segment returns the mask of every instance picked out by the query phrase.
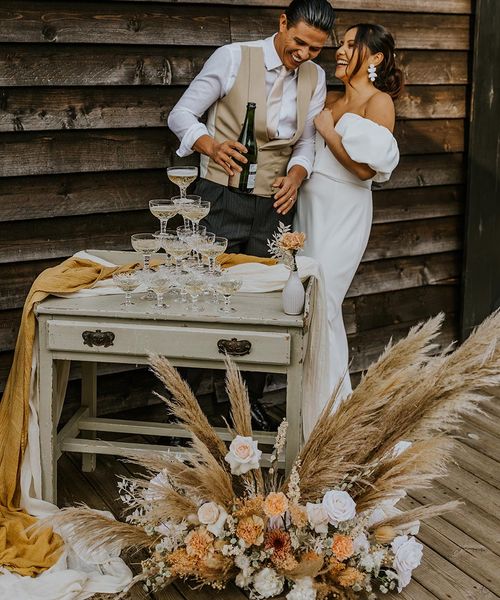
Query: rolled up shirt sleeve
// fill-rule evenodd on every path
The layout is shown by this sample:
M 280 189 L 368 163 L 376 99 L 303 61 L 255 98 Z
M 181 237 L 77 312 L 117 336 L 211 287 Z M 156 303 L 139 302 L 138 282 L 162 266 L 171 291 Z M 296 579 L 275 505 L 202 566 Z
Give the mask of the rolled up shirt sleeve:
M 309 178 L 312 172 L 314 162 L 315 142 L 315 136 L 316 130 L 314 124 L 314 119 L 324 107 L 326 96 L 326 79 L 324 70 L 316 65 L 318 70 L 318 79 L 316 88 L 311 100 L 303 132 L 301 136 L 294 146 L 287 168 L 287 173 L 295 165 L 299 165 L 305 168 L 307 172 L 307 178 Z
M 233 60 L 231 49 L 227 46 L 222 46 L 215 51 L 207 61 L 201 71 L 193 80 L 185 92 L 169 114 L 168 121 L 168 126 L 178 138 L 181 143 L 177 153 L 181 158 L 193 154 L 193 145 L 203 135 L 209 134 L 206 126 L 199 120 L 206 111 L 218 100 L 226 94 L 233 82 L 231 77 Z

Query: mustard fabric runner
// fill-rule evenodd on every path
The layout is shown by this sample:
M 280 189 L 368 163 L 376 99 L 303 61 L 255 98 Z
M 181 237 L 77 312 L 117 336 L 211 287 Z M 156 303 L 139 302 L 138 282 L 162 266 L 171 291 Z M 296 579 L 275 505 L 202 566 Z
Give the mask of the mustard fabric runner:
M 25 302 L 12 365 L 0 406 L 0 565 L 20 575 L 35 576 L 54 565 L 62 552 L 63 540 L 49 528 L 27 532 L 25 530 L 38 520 L 19 508 L 20 495 L 19 478 L 24 453 L 27 442 L 31 370 L 36 324 L 33 306 L 51 294 L 76 292 L 80 290 L 93 287 L 98 281 L 108 278 L 115 272 L 126 271 L 137 267 L 139 263 L 111 267 L 107 267 L 89 260 L 72 257 L 58 265 L 42 272 L 33 283 Z M 276 264 L 276 260 L 237 254 L 225 254 L 218 258 L 223 269 L 250 261 L 271 265 Z
M 250 255 L 231 253 L 226 253 L 221 255 L 217 258 L 217 262 L 221 265 L 222 268 L 228 268 L 242 264 L 249 263 L 257 263 L 272 266 L 277 264 L 276 260 L 272 258 L 263 258 Z
M 87 260 L 69 258 L 62 263 L 41 273 L 34 282 L 25 302 L 13 361 L 0 406 L 0 564 L 12 571 L 22 575 L 34 576 L 53 566 L 59 558 L 63 543 L 60 537 L 48 529 L 26 533 L 25 529 L 35 523 L 36 519 L 18 507 L 20 498 L 19 477 L 23 457 L 27 442 L 30 384 L 33 347 L 36 323 L 33 309 L 35 304 L 43 300 L 51 293 L 72 292 L 91 287 L 98 281 L 110 276 L 114 271 L 131 269 L 132 265 L 116 268 L 105 267 Z

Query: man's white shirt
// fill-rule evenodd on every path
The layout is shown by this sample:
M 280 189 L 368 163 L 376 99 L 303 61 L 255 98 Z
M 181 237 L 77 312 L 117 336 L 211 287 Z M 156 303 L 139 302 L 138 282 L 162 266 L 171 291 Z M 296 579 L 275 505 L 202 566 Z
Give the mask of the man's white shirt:
M 241 43 L 235 43 L 218 48 L 207 61 L 201 71 L 195 78 L 169 115 L 168 125 L 181 141 L 177 154 L 181 157 L 189 156 L 193 151 L 193 144 L 203 135 L 213 135 L 204 124 L 199 121 L 200 117 L 217 101 L 228 94 L 236 80 L 241 61 Z M 310 177 L 314 159 L 314 141 L 315 135 L 314 118 L 323 108 L 326 96 L 325 71 L 314 63 L 318 72 L 318 81 L 310 103 L 302 135 L 294 146 L 287 170 L 294 165 L 302 165 Z M 296 132 L 297 110 L 297 79 L 298 69 L 289 72 L 284 82 L 277 137 L 279 139 L 291 139 Z M 261 40 L 247 43 L 243 45 L 262 47 L 264 55 L 266 92 L 268 97 L 282 66 L 282 62 L 274 46 L 274 36 Z

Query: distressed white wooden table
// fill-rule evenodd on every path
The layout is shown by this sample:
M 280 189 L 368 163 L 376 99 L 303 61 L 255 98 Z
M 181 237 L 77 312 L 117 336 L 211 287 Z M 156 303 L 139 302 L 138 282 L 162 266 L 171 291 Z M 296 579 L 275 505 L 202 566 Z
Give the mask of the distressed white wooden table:
M 192 313 L 181 304 L 171 303 L 162 315 L 154 311 L 151 302 L 140 300 L 140 294 L 134 295 L 135 306 L 121 311 L 122 296 L 108 295 L 83 298 L 49 298 L 36 307 L 39 347 L 38 384 L 43 497 L 49 501 L 56 502 L 56 487 L 57 461 L 63 451 L 83 453 L 83 470 L 94 470 L 96 454 L 124 455 L 133 450 L 151 449 L 152 445 L 98 440 L 99 431 L 161 436 L 179 436 L 180 432 L 177 425 L 102 418 L 96 417 L 96 363 L 146 364 L 149 352 L 165 356 L 176 366 L 224 369 L 223 354 L 224 348 L 244 370 L 287 374 L 286 415 L 289 425 L 285 460 L 287 470 L 291 466 L 302 441 L 301 401 L 302 393 L 302 370 L 305 341 L 304 316 L 287 316 L 282 312 L 280 291 L 262 294 L 236 294 L 231 302 L 238 311 L 228 314 L 220 312 L 215 305 L 205 304 L 205 312 Z M 57 394 L 61 394 L 61 384 L 56 375 L 69 361 L 82 361 L 82 384 L 81 407 L 58 434 Z M 100 256 L 118 264 L 132 262 L 137 256 L 133 253 L 99 251 Z M 262 443 L 273 443 L 274 433 L 259 432 L 254 436 Z M 230 439 L 227 431 L 222 428 L 218 431 L 223 439 Z M 163 451 L 170 447 L 155 445 L 155 449 Z

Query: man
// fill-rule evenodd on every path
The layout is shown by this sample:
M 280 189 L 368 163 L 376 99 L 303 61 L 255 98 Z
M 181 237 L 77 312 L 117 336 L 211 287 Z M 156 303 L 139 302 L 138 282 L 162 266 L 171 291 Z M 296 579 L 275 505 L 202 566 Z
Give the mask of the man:
M 324 70 L 310 61 L 318 56 L 332 31 L 335 17 L 333 9 L 328 0 L 294 0 L 280 17 L 278 32 L 272 37 L 254 42 L 233 44 L 221 47 L 212 55 L 169 115 L 168 125 L 181 141 L 177 154 L 182 158 L 196 151 L 201 154 L 200 169 L 201 178 L 193 191 L 211 202 L 211 209 L 203 224 L 211 231 L 228 238 L 228 251 L 267 257 L 267 242 L 280 222 L 291 225 L 298 190 L 303 180 L 311 174 L 314 157 L 314 117 L 323 109 L 326 93 Z M 227 189 L 228 178 L 246 162 L 246 148 L 237 141 L 243 122 L 248 102 L 256 102 L 256 133 L 258 152 L 256 184 L 252 194 L 240 193 Z M 268 428 L 265 415 L 258 401 L 262 394 L 264 378 L 247 377 L 254 421 L 262 428 Z M 206 126 L 198 120 L 207 110 L 208 117 Z

